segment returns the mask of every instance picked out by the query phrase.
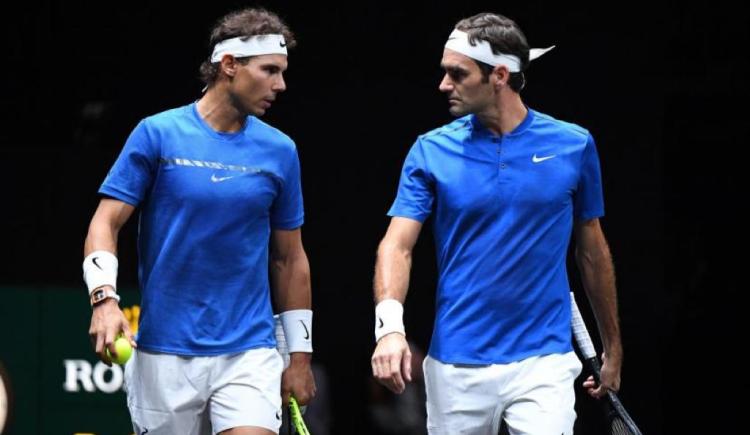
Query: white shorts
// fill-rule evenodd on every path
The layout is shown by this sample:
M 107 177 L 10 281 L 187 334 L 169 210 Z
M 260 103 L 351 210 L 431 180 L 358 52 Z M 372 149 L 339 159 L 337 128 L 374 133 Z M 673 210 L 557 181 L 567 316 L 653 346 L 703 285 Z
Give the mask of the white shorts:
M 151 435 L 192 435 L 215 434 L 228 429 L 240 426 L 253 426 L 266 428 L 277 433 L 281 424 L 281 407 L 280 386 L 283 360 L 275 348 L 259 348 L 236 354 L 192 357 L 148 352 L 137 350 L 125 367 L 125 390 L 135 434 L 147 433 Z
M 574 382 L 581 371 L 581 364 L 574 352 L 563 354 L 554 354 L 530 358 L 510 364 L 477 365 L 464 365 L 444 364 L 428 356 L 423 363 L 427 401 L 427 427 L 430 435 L 497 435 L 501 420 L 505 420 L 510 434 L 569 435 L 573 433 L 573 426 L 576 416 L 574 408 L 575 401 Z

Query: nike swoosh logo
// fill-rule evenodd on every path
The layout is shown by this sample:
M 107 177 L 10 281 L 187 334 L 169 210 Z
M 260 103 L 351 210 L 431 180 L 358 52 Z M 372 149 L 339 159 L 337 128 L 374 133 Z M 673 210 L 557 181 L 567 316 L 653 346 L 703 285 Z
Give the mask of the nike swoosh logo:
M 94 257 L 92 260 L 93 264 L 101 270 L 103 270 L 103 268 L 97 263 L 98 257 Z
M 299 320 L 305 330 L 305 335 L 304 339 L 307 340 L 310 338 L 309 332 L 306 326 L 302 320 Z
M 379 328 L 383 328 L 384 327 L 384 323 L 381 317 L 378 318 L 379 322 Z
M 552 155 L 541 157 L 537 157 L 537 155 L 535 153 L 532 157 L 532 162 L 535 163 L 539 163 L 553 158 L 557 156 L 556 155 Z
M 284 42 L 279 42 L 281 48 L 282 47 L 286 47 L 287 44 Z
M 236 177 L 236 175 L 227 176 L 223 177 L 218 177 L 214 174 L 212 174 L 211 179 L 212 182 L 216 183 L 220 182 Z

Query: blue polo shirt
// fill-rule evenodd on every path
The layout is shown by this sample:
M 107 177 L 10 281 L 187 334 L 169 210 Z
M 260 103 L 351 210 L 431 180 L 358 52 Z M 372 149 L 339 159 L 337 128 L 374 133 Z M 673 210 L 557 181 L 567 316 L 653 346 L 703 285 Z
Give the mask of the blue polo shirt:
M 405 160 L 396 199 L 388 214 L 423 222 L 432 215 L 439 274 L 436 302 L 437 310 L 429 355 L 444 363 L 483 364 L 515 362 L 531 356 L 572 351 L 569 290 L 566 268 L 566 257 L 574 220 L 587 220 L 604 215 L 599 162 L 593 138 L 586 129 L 529 109 L 527 117 L 510 133 L 498 137 L 482 126 L 474 115 L 469 115 L 419 137 Z
M 235 133 L 216 132 L 199 116 L 195 103 L 145 118 L 132 132 L 116 162 L 100 188 L 100 193 L 140 207 L 138 243 L 142 302 L 137 342 L 140 349 L 183 355 L 213 355 L 239 352 L 251 348 L 275 346 L 274 325 L 268 278 L 268 248 L 271 229 L 291 230 L 303 225 L 303 212 L 299 163 L 294 142 L 278 130 L 251 116 L 247 118 L 242 129 Z

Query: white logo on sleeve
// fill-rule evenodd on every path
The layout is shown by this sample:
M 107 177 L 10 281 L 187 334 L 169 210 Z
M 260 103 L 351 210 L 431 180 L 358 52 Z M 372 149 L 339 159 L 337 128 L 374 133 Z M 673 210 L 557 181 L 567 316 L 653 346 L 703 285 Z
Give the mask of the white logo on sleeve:
M 541 157 L 537 157 L 537 156 L 535 153 L 532 157 L 532 162 L 535 163 L 539 163 L 553 158 L 557 156 L 555 154 Z
M 220 182 L 236 177 L 236 175 L 227 176 L 223 177 L 217 177 L 216 174 L 212 174 L 211 179 L 212 182 L 216 183 Z

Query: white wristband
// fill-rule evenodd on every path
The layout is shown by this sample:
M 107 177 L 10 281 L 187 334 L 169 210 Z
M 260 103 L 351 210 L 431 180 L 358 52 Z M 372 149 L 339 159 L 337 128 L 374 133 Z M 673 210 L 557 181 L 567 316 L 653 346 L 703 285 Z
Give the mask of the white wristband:
M 306 353 L 313 353 L 312 342 L 312 320 L 313 314 L 312 310 L 304 309 L 286 311 L 280 313 L 280 317 L 286 340 L 288 352 L 291 353 L 299 352 Z
M 116 290 L 116 284 L 118 265 L 118 260 L 116 256 L 108 251 L 99 250 L 91 253 L 83 260 L 83 277 L 88 289 L 89 295 L 96 289 L 104 285 L 108 285 Z
M 376 342 L 386 335 L 395 332 L 399 333 L 405 336 L 405 330 L 403 322 L 403 305 L 398 301 L 394 299 L 385 299 L 377 304 L 375 311 L 375 334 Z

